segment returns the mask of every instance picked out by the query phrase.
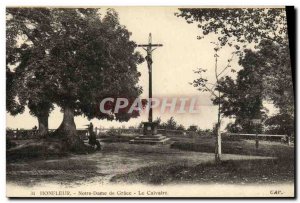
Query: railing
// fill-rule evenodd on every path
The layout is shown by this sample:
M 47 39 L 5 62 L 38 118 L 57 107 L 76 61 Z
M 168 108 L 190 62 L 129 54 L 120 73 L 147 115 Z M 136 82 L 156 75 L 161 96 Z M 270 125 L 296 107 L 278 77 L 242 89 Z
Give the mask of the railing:
M 12 139 L 34 139 L 38 137 L 38 130 L 6 130 L 6 137 Z
M 161 129 L 157 129 L 157 133 L 160 134 L 167 135 L 171 137 L 174 136 L 201 136 L 201 135 L 194 131 L 183 130 L 179 130 Z M 115 128 L 114 130 L 118 133 L 123 134 L 143 134 L 143 128 Z M 109 128 L 95 128 L 95 131 L 96 135 L 101 137 L 104 136 L 108 136 L 107 132 L 108 132 L 113 129 Z M 209 132 L 208 131 L 205 135 L 211 136 L 211 133 Z
M 185 135 L 189 134 L 196 133 L 195 131 L 179 130 L 161 129 L 157 129 L 157 132 L 161 134 L 167 134 L 169 133 L 181 135 Z M 143 133 L 143 128 L 115 128 L 116 131 L 122 133 Z M 95 133 L 98 134 L 102 132 L 106 132 L 112 129 L 110 128 L 95 128 Z
M 254 134 L 238 133 L 222 133 L 228 136 L 251 136 L 266 137 L 276 137 L 283 138 L 287 136 L 288 135 L 280 135 L 264 134 Z
M 282 141 L 287 142 L 285 143 L 290 144 L 290 137 L 286 135 L 257 134 L 236 133 L 222 133 L 222 137 L 229 139 L 244 139 L 255 140 L 258 148 L 259 140 L 263 140 Z M 22 130 L 6 130 L 7 138 L 14 139 L 34 139 L 38 138 L 38 130 L 30 129 L 31 130 L 26 130 L 20 129 Z M 187 136 L 196 135 L 198 134 L 194 131 L 180 130 L 158 129 L 158 133 L 170 136 L 174 136 L 178 135 Z M 143 134 L 143 128 L 116 128 L 115 130 L 119 133 L 124 135 L 125 134 Z M 99 138 L 103 136 L 107 136 L 107 132 L 112 129 L 106 128 L 99 128 L 95 127 L 94 131 L 97 137 Z M 76 129 L 78 136 L 82 139 L 88 139 L 89 134 L 88 129 L 84 128 Z M 57 129 L 49 129 L 48 132 L 50 133 L 55 131 Z
M 288 143 L 286 144 L 290 145 L 290 137 L 286 135 L 280 135 L 262 134 L 255 134 L 237 133 L 222 133 L 222 137 L 227 136 L 232 139 L 244 139 L 255 140 L 256 146 L 256 148 L 258 148 L 260 139 L 261 140 L 265 140 L 278 141 Z
M 142 128 L 115 128 L 114 130 L 120 133 L 127 134 L 132 134 L 130 133 L 138 134 L 142 133 Z M 94 130 L 94 131 L 96 134 L 97 135 L 102 134 L 100 133 L 105 133 L 113 129 L 109 128 L 97 128 L 97 126 Z
M 38 134 L 38 130 L 32 129 L 21 129 L 19 130 L 6 130 L 6 137 L 10 139 L 35 139 L 39 138 Z M 83 137 L 88 136 L 88 130 L 86 129 L 76 129 L 77 133 L 80 137 Z M 55 131 L 57 129 L 48 129 L 49 134 L 50 133 Z

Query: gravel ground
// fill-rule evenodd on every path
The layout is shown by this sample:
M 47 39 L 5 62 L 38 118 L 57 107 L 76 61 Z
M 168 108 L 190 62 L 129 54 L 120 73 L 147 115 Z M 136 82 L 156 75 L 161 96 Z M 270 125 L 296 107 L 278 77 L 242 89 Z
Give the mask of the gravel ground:
M 143 182 L 154 183 L 156 182 L 133 178 L 133 180 L 124 177 L 129 174 L 136 173 L 140 176 L 148 177 L 151 173 L 147 171 L 148 169 L 154 173 L 159 174 L 174 170 L 179 166 L 184 166 L 178 168 L 178 173 L 190 173 L 188 172 L 183 172 L 187 167 L 193 170 L 201 164 L 208 164 L 214 162 L 214 154 L 210 153 L 195 152 L 189 151 L 184 151 L 177 149 L 171 149 L 169 145 L 156 146 L 146 145 L 138 145 L 123 143 L 103 143 L 103 150 L 94 154 L 82 155 L 71 155 L 59 158 L 51 158 L 35 160 L 25 160 L 7 164 L 7 182 L 10 183 L 31 186 L 49 184 L 68 185 L 72 187 L 72 185 L 95 183 L 104 184 L 110 183 L 111 179 L 116 182 L 122 181 L 129 182 L 133 182 L 138 181 Z M 221 159 L 225 161 L 236 160 L 245 160 L 246 162 L 265 159 L 272 160 L 272 157 L 224 154 Z M 170 178 L 165 182 L 173 182 Z M 179 179 L 174 178 L 174 181 L 181 181 Z M 159 184 L 165 181 L 158 180 Z M 147 169 L 145 172 L 138 171 Z M 185 178 L 181 180 L 186 182 Z M 204 166 L 203 170 L 206 174 Z M 192 182 L 192 179 L 187 180 Z

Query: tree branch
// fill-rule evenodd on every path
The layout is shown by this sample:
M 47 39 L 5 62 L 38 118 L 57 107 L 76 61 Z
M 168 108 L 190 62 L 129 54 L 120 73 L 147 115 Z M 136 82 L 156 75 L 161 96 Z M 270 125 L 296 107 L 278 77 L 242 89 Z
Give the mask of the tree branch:
M 231 57 L 228 61 L 228 63 L 225 67 L 217 76 L 218 77 L 228 68 L 230 67 L 230 64 L 234 56 L 235 52 L 233 52 Z

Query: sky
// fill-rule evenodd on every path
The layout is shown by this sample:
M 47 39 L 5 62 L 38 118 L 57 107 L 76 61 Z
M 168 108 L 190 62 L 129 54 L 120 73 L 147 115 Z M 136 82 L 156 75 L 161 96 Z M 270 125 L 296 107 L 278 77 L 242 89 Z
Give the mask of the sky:
M 192 71 L 198 68 L 202 68 L 207 69 L 206 76 L 211 83 L 215 83 L 214 72 L 215 61 L 214 54 L 214 49 L 215 45 L 210 42 L 217 42 L 217 36 L 212 34 L 205 37 L 204 39 L 198 40 L 197 36 L 201 34 L 196 24 L 188 24 L 183 18 L 179 18 L 174 15 L 179 10 L 175 7 L 114 7 L 119 14 L 119 19 L 121 24 L 126 26 L 128 30 L 132 33 L 131 39 L 137 43 L 147 43 L 149 33 L 152 33 L 152 42 L 163 44 L 163 47 L 160 47 L 153 52 L 153 97 L 180 97 L 184 96 L 191 97 L 197 97 L 197 104 L 199 108 L 199 113 L 195 114 L 162 113 L 154 111 L 153 115 L 154 119 L 159 117 L 164 121 L 173 116 L 176 121 L 186 127 L 190 125 L 197 125 L 202 129 L 212 128 L 213 124 L 217 121 L 217 107 L 212 105 L 210 98 L 210 94 L 200 92 L 190 84 L 198 76 Z M 7 113 L 7 127 L 29 129 L 38 124 L 37 119 L 29 114 L 28 109 L 24 113 L 13 117 Z M 108 127 L 136 126 L 143 121 L 147 121 L 147 114 L 143 114 L 139 117 L 126 122 L 121 122 L 93 119 L 92 121 L 95 127 L 110 128 Z M 148 92 L 148 71 L 146 62 L 137 66 L 141 74 L 139 85 L 143 87 L 143 91 L 142 98 L 147 98 Z M 49 129 L 56 129 L 62 121 L 63 116 L 58 106 L 49 116 Z M 234 49 L 225 46 L 219 53 L 219 57 L 218 62 L 220 71 L 227 65 L 227 61 L 231 56 Z M 77 128 L 83 128 L 90 122 L 84 116 L 76 116 L 75 121 Z M 232 68 L 239 69 L 237 56 L 236 55 L 231 63 Z M 145 51 L 140 48 L 136 49 L 145 56 Z M 228 121 L 225 119 L 222 127 L 223 129 Z M 225 75 L 229 72 L 224 72 Z

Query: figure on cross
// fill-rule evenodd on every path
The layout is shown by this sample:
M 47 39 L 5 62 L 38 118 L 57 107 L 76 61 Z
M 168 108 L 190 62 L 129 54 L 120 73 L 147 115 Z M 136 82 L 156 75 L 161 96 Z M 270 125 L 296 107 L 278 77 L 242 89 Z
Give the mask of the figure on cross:
M 147 55 L 145 58 L 147 62 L 149 72 L 153 71 L 152 70 L 152 62 L 153 64 L 152 56 L 152 52 L 159 47 L 164 46 L 161 44 L 152 44 L 152 36 L 150 32 L 149 35 L 148 44 L 142 44 L 137 46 L 140 47 L 141 47 L 146 51 Z

